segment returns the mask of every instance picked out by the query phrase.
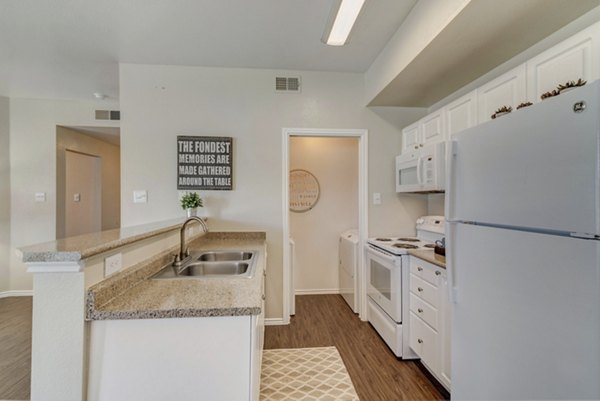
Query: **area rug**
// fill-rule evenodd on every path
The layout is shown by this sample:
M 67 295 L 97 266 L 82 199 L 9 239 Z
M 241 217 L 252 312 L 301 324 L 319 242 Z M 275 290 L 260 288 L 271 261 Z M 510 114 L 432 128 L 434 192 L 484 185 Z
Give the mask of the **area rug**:
M 355 401 L 359 400 L 348 373 L 339 353 L 335 347 L 320 347 L 318 348 L 279 349 L 264 350 L 262 366 L 260 400 L 265 401 L 296 400 L 313 401 Z

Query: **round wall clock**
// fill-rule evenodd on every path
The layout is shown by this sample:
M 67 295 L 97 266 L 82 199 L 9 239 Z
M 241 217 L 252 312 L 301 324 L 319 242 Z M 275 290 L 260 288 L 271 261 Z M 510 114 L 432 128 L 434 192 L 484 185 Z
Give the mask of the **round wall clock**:
M 320 192 L 320 188 L 318 180 L 313 174 L 308 171 L 300 169 L 290 170 L 290 186 L 289 190 L 290 204 L 290 211 L 295 212 L 305 212 L 311 210 L 319 200 Z

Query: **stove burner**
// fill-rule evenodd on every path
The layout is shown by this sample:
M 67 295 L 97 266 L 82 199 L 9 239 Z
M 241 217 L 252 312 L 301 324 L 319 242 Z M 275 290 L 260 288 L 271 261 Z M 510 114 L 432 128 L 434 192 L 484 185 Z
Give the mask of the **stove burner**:
M 396 240 L 400 241 L 411 242 L 420 242 L 420 240 L 416 238 L 399 238 Z
M 392 241 L 392 239 L 390 238 L 377 238 L 375 239 L 376 241 L 387 242 Z
M 435 244 L 425 244 L 424 247 L 427 248 L 435 248 Z
M 419 247 L 417 246 L 412 244 L 402 243 L 396 243 L 392 245 L 397 248 L 408 249 L 416 249 Z

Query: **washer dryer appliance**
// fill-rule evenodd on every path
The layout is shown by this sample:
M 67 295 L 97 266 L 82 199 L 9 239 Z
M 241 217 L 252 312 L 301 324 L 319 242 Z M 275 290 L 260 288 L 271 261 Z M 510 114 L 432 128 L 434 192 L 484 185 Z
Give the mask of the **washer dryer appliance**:
M 358 230 L 352 229 L 344 232 L 340 235 L 339 244 L 339 283 L 340 293 L 344 299 L 356 314 L 358 310 L 357 266 L 358 262 Z

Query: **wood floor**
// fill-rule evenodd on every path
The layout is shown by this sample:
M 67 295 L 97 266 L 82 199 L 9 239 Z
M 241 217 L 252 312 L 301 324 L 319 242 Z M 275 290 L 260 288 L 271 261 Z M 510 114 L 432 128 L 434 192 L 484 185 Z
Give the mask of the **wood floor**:
M 422 372 L 416 362 L 398 360 L 371 326 L 357 317 L 339 295 L 305 295 L 296 297 L 296 314 L 292 319 L 291 324 L 286 326 L 267 326 L 265 334 L 265 349 L 336 346 L 344 362 L 361 401 L 440 400 L 444 399 Z
M 30 398 L 31 335 L 32 297 L 10 297 L 0 299 L 0 400 L 25 400 Z

